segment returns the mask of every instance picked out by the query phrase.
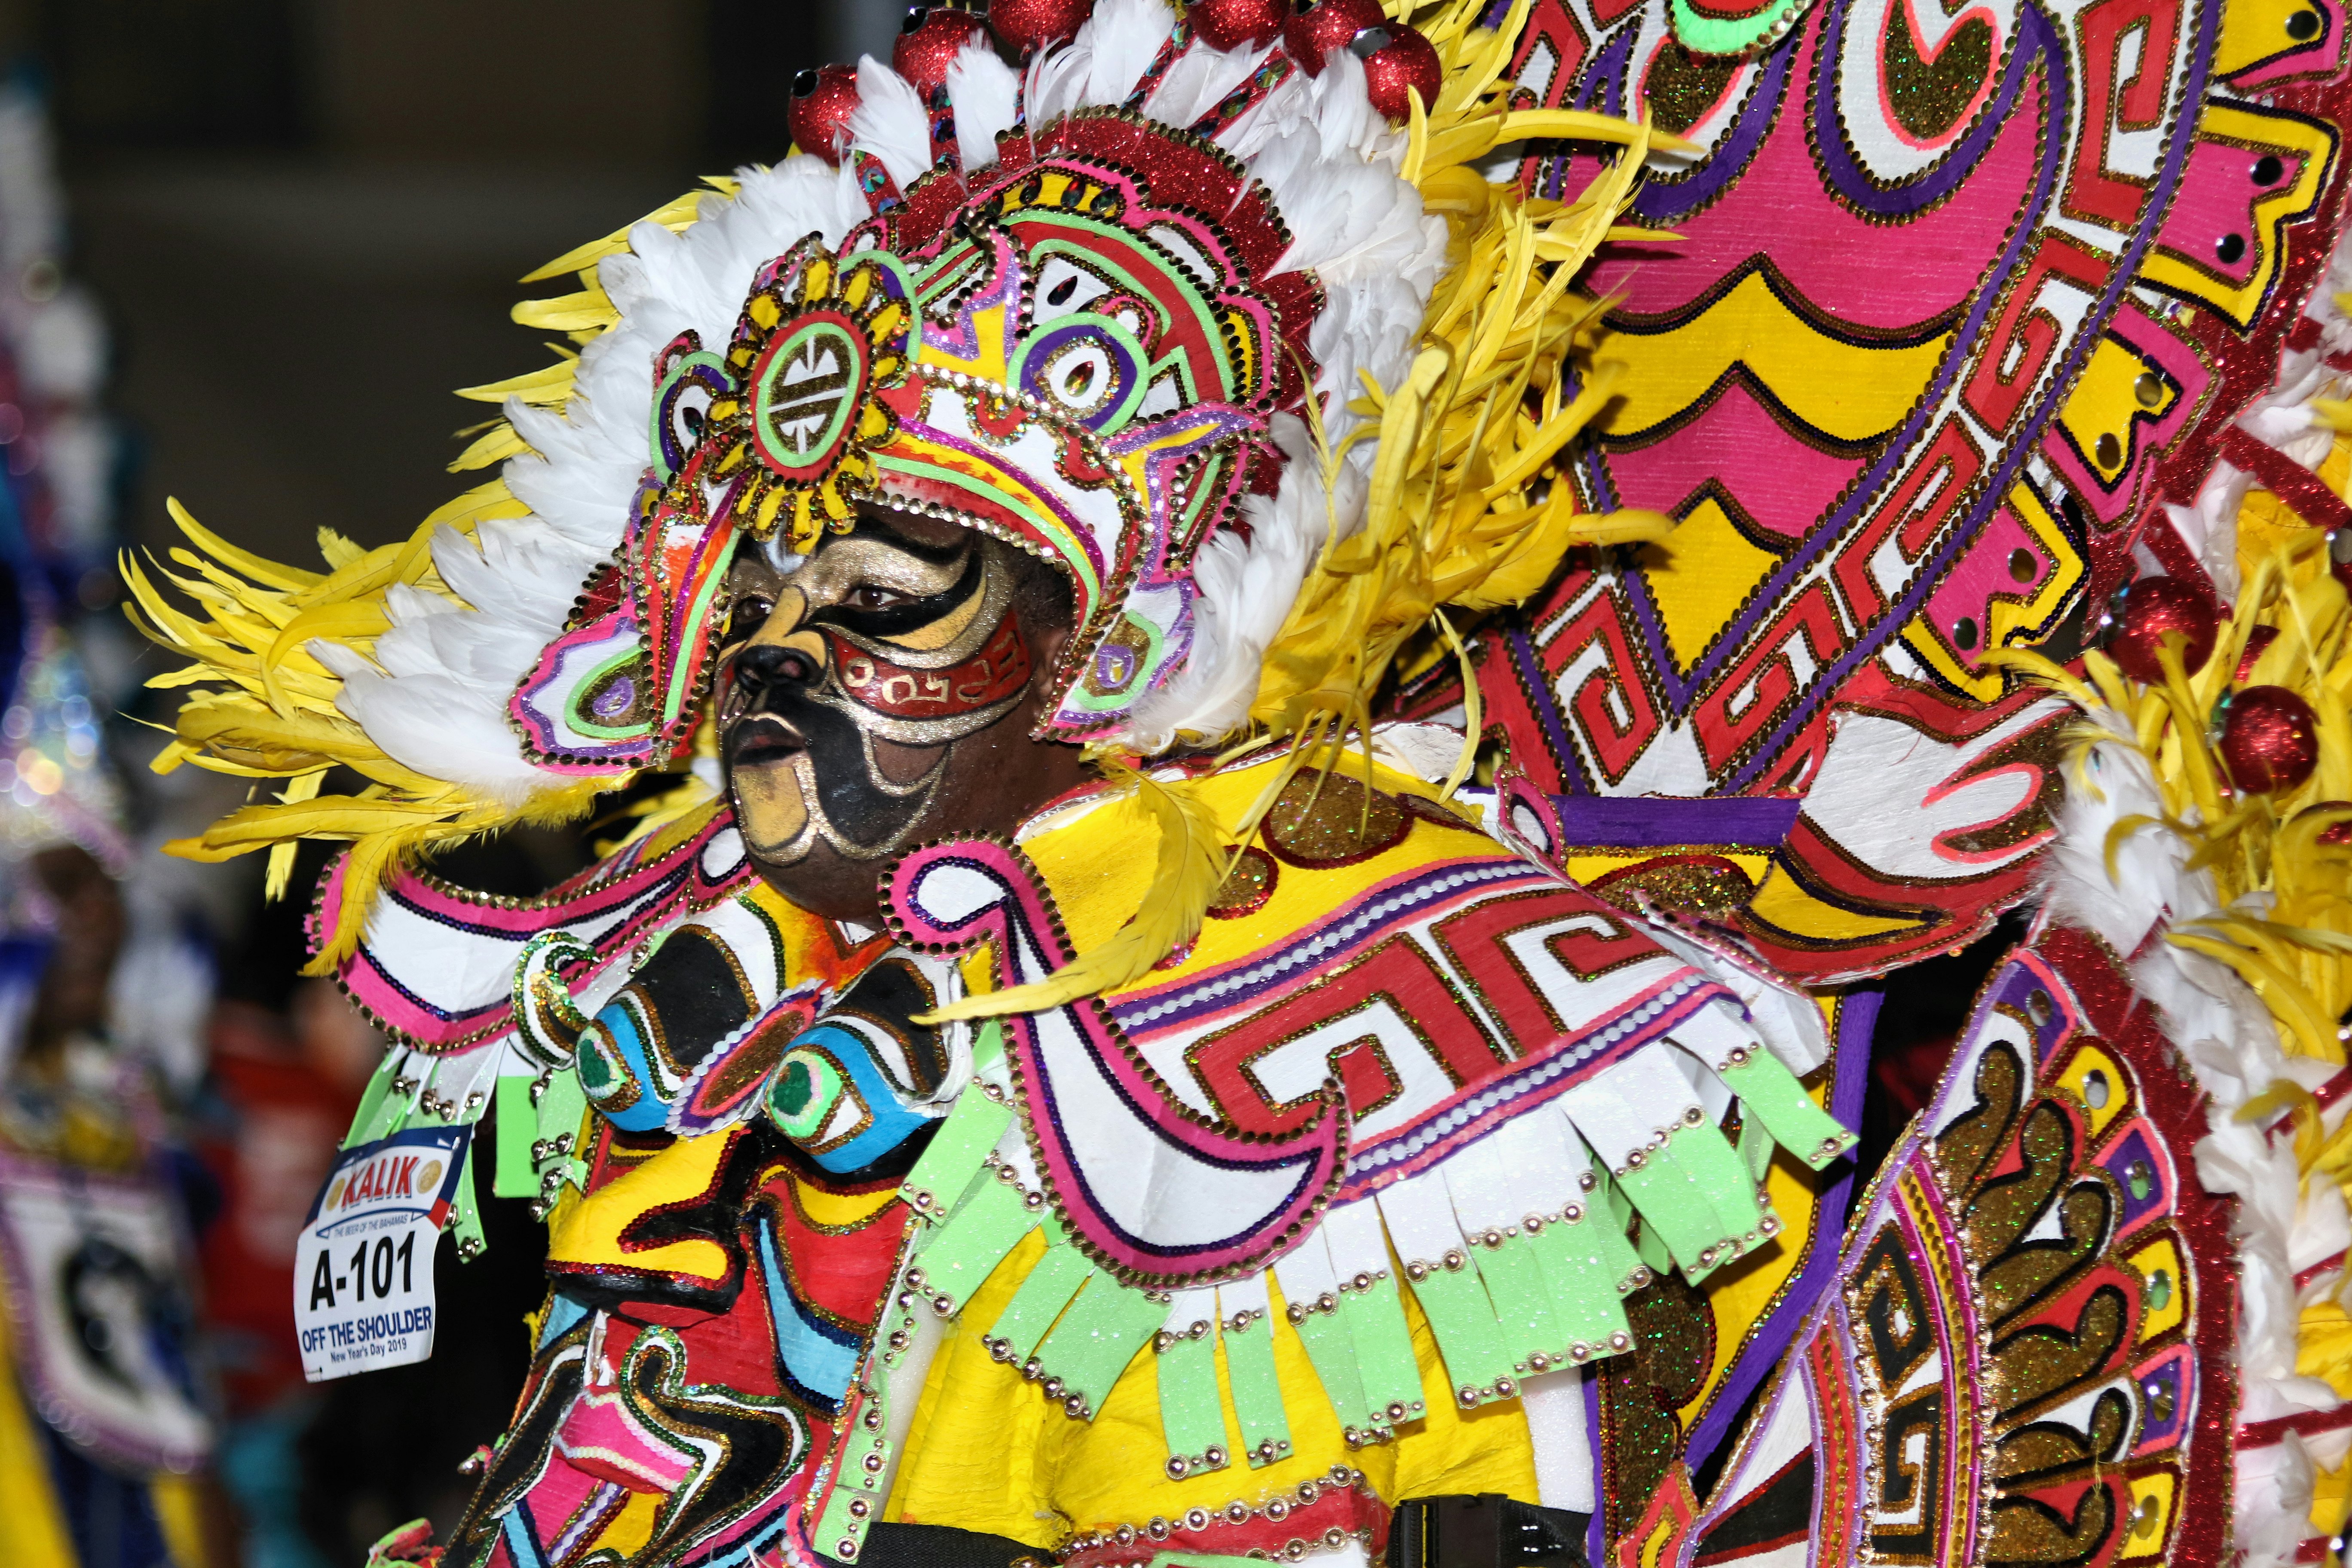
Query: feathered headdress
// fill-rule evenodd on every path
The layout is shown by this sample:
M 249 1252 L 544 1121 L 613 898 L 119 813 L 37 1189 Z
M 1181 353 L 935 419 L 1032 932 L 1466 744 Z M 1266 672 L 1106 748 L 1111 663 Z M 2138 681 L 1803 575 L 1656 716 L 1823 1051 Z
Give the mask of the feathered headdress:
M 596 795 L 687 757 L 704 712 L 727 559 L 744 535 L 802 551 L 864 503 L 942 515 L 1009 539 L 1069 572 L 1079 619 L 1045 728 L 1139 758 L 1250 732 L 1336 739 L 1366 723 L 1371 697 L 1410 638 L 1534 590 L 1572 542 L 1657 537 L 1664 518 L 1580 515 L 1570 486 L 1549 484 L 1566 446 L 1611 394 L 1596 302 L 1570 287 L 1627 202 L 1645 155 L 1674 140 L 1601 114 L 1513 109 L 1507 74 L 1526 2 L 1486 28 L 1476 0 L 1425 7 L 1417 30 L 1356 0 L 1324 0 L 1277 35 L 1247 36 L 1255 5 L 1104 0 L 1067 40 L 1020 36 L 1017 72 L 963 13 L 933 13 L 903 39 L 897 69 L 863 60 L 814 150 L 711 184 L 526 279 L 577 274 L 579 291 L 518 306 L 515 318 L 577 342 L 544 369 L 464 394 L 504 407 L 452 468 L 503 470 L 428 518 L 405 542 L 367 552 L 323 531 L 324 574 L 278 565 L 236 549 L 173 508 L 190 542 L 163 577 L 203 606 L 187 615 L 126 562 L 146 631 L 195 661 L 155 682 L 195 688 L 160 761 L 287 783 L 174 850 L 213 859 L 269 847 L 276 886 L 303 837 L 353 844 L 319 968 L 346 957 L 385 868 L 418 849 L 517 822 L 576 818 Z M 1576 201 L 1532 198 L 1481 172 L 1500 148 L 1532 138 L 1575 138 L 1623 147 Z M 352 795 L 320 793 L 339 763 L 368 781 Z

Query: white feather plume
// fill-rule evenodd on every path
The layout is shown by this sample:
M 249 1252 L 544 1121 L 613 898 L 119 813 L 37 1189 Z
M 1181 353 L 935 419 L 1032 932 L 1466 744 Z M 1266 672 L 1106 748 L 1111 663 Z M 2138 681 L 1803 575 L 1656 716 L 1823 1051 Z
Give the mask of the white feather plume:
M 1087 106 L 1117 106 L 1125 102 L 1174 28 L 1175 17 L 1166 0 L 1098 0 L 1093 14 L 1082 29 L 1091 47 L 1082 100 Z
M 955 116 L 960 160 L 967 174 L 997 162 L 996 136 L 1015 127 L 1019 105 L 1019 77 L 984 41 L 975 37 L 951 64 L 945 79 L 950 107 Z
M 876 155 L 903 190 L 932 167 L 928 115 L 913 86 L 897 72 L 869 56 L 862 58 L 857 68 L 859 104 L 848 121 L 853 148 Z
M 2295 1077 L 2296 1063 L 2281 1049 L 2266 1006 L 2221 964 L 2162 940 L 2160 926 L 2178 928 L 2218 912 L 2218 898 L 2210 873 L 2187 870 L 2188 847 L 2161 824 L 2164 802 L 2145 757 L 2125 738 L 2120 718 L 2100 715 L 2119 739 L 2095 744 L 2069 784 L 2047 873 L 2050 913 L 2095 932 L 2116 952 L 2143 953 L 2130 969 L 2135 989 L 2157 1006 L 2168 1037 L 2212 1101 L 2208 1135 L 2196 1149 L 2198 1179 L 2207 1189 L 2237 1197 L 2239 1420 L 2250 1424 L 2335 1406 L 2336 1397 L 2323 1381 L 2298 1373 L 2295 1259 L 2341 1250 L 2345 1229 L 2342 1204 L 2307 1205 L 2292 1139 L 2273 1140 L 2261 1124 L 2238 1121 L 2236 1113 L 2276 1080 Z M 2287 1568 L 2307 1531 L 2313 1478 L 2302 1441 L 2291 1435 L 2280 1443 L 2238 1454 L 2235 1541 L 2244 1568 Z M 2151 819 L 2116 844 L 2114 877 L 2105 870 L 2110 830 L 2127 816 Z

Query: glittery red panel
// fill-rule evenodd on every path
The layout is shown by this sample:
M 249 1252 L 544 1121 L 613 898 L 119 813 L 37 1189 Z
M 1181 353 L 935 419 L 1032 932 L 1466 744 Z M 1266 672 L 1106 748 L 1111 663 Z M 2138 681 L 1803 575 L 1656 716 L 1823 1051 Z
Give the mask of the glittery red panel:
M 768 1210 L 777 1229 L 781 1260 L 793 1296 L 810 1316 L 863 1335 L 871 1330 L 894 1271 L 911 1211 L 896 1200 L 882 1205 L 860 1222 L 837 1226 L 822 1224 L 807 1214 L 790 1167 L 777 1164 L 763 1172 L 751 1205 Z M 891 1184 L 867 1184 L 868 1193 Z M 841 1191 L 853 1194 L 862 1189 L 850 1187 Z
M 2221 436 L 2218 456 L 2253 475 L 2259 483 L 2310 524 L 2329 529 L 2352 524 L 2352 511 L 2324 480 L 2284 453 L 2264 443 L 2247 431 L 2233 426 Z
M 1360 1475 L 1347 1484 L 1307 1481 L 1295 1492 L 1279 1492 L 1255 1505 L 1238 1500 L 1218 1510 L 1196 1509 L 1179 1518 L 1095 1527 L 1066 1542 L 1059 1557 L 1065 1568 L 1137 1568 L 1162 1552 L 1184 1552 L 1234 1557 L 1255 1555 L 1295 1561 L 1304 1551 L 1327 1548 L 1353 1536 L 1377 1563 L 1385 1550 L 1391 1509 Z
M 2185 1437 L 2185 1499 L 2213 1500 L 2209 1505 L 2183 1508 L 2169 1560 L 2174 1568 L 2205 1568 L 2228 1557 L 2231 1510 L 2220 1501 L 2233 1495 L 2233 1435 L 2239 1401 L 2235 1352 L 2238 1255 L 2231 1235 L 2235 1202 L 2196 1184 L 2194 1147 L 2209 1131 L 2203 1094 L 2164 1035 L 2155 1008 L 2137 996 L 2115 961 L 2095 937 L 2072 927 L 2052 927 L 2032 944 L 2072 989 L 2106 1044 L 2137 1075 L 2145 1095 L 2146 1113 L 2162 1134 L 2183 1177 L 2174 1226 L 2196 1268 L 2196 1328 L 2193 1339 L 2199 1367 L 2199 1406 L 2191 1433 Z
M 970 194 L 961 176 L 949 170 L 936 170 L 921 177 L 908 194 L 906 207 L 896 216 L 903 232 L 930 235 L 942 231 L 956 212 L 968 202 Z
M 737 1394 L 765 1398 L 786 1393 L 778 1376 L 777 1330 L 769 1310 L 768 1295 L 755 1277 L 731 1310 L 678 1326 L 677 1332 L 687 1352 L 686 1376 L 695 1384 L 721 1386 Z M 613 1364 L 621 1365 L 621 1358 L 615 1353 Z

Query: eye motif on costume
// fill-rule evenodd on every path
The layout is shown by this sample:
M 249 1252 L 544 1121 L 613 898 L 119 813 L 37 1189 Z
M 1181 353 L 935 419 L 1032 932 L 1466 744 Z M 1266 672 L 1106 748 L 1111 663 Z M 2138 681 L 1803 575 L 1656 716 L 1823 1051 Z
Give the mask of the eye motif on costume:
M 1033 288 L 1029 314 L 1030 330 L 1013 353 L 1010 368 L 1013 384 L 1046 406 L 1058 409 L 1099 433 L 1131 418 L 1150 364 L 1143 341 L 1147 313 L 1132 296 L 1115 292 L 1108 284 L 1061 257 L 1047 258 Z
M 1124 324 L 1108 318 L 1081 314 L 1065 318 L 1029 339 L 1021 351 L 1015 372 L 1020 389 L 1098 431 L 1122 422 L 1135 402 L 1145 367 L 1143 349 Z
M 887 957 L 870 968 L 838 1003 L 791 1043 L 768 1088 L 765 1111 L 781 1131 L 821 1167 L 836 1174 L 889 1175 L 910 1167 L 960 1089 L 940 1032 L 911 1020 L 935 1005 L 935 994 L 920 972 L 904 957 Z
M 735 389 L 719 356 L 701 350 L 698 335 L 689 331 L 672 342 L 656 363 L 656 387 L 650 435 L 650 456 L 654 472 L 662 486 L 673 484 L 685 469 L 714 420 L 714 405 L 731 402 Z

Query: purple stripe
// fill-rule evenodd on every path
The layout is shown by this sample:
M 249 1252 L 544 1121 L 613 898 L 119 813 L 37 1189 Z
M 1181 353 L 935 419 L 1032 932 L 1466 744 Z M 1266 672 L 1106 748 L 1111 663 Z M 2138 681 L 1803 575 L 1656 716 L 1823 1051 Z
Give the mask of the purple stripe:
M 1549 797 L 1559 819 L 1563 845 L 1568 847 L 1647 847 L 1704 844 L 1775 849 L 1784 843 L 1803 806 L 1802 800 L 1757 796 L 1714 798 L 1650 798 L 1555 795 Z
M 2146 219 L 2116 262 L 2105 296 L 2091 312 L 2019 434 L 2000 444 L 2000 459 L 1987 478 L 1969 520 L 1950 535 L 1896 605 L 1810 686 L 1790 714 L 1750 755 L 1727 785 L 1735 791 L 1755 781 L 1860 666 L 1901 631 L 1977 536 L 2004 499 L 2031 451 L 2134 280 L 2180 179 L 2199 116 L 2184 110 L 2148 201 Z M 2052 98 L 2051 123 L 2067 121 L 2074 88 L 2049 20 L 2037 9 L 2020 11 L 2020 38 L 2035 33 L 2050 65 Z M 2188 72 L 2179 100 L 2185 104 L 2201 104 L 2216 39 L 2218 7 L 2199 7 L 2199 36 L 2188 52 Z M 2046 149 L 2044 168 L 2032 210 L 2046 210 L 2060 150 L 2053 142 Z M 1989 289 L 1971 316 L 1970 337 L 1992 294 Z M 2011 245 L 2014 253 L 2032 233 L 2021 224 Z M 2014 254 L 2004 257 L 2002 271 L 2014 264 Z
M 1732 125 L 1697 169 L 1668 184 L 1652 176 L 1639 187 L 1633 208 L 1638 218 L 1663 227 L 1716 199 L 1744 172 L 1776 119 L 1796 48 L 1777 49 L 1759 79 L 1753 83 Z
M 1764 1377 L 1780 1367 L 1789 1344 L 1836 1279 L 1857 1166 L 1848 1156 L 1836 1177 L 1818 1197 L 1811 1252 L 1801 1270 L 1784 1287 L 1774 1310 L 1755 1329 L 1686 1444 L 1684 1456 L 1694 1471 L 1733 1433 L 1732 1424 Z M 1850 991 L 1840 1012 L 1829 1111 L 1843 1126 L 1858 1126 L 1867 1086 L 1872 1035 L 1884 1001 L 1884 990 Z
M 1563 720 L 1552 690 L 1534 650 L 1531 637 L 1523 626 L 1514 626 L 1506 637 L 1531 708 L 1546 731 L 1549 742 L 1564 772 L 1574 775 L 1567 781 L 1590 793 L 1592 783 L 1585 773 L 1581 755 L 1565 731 Z

